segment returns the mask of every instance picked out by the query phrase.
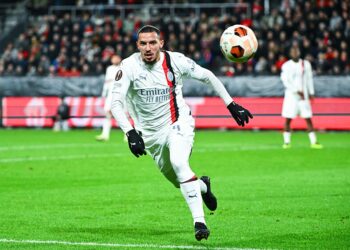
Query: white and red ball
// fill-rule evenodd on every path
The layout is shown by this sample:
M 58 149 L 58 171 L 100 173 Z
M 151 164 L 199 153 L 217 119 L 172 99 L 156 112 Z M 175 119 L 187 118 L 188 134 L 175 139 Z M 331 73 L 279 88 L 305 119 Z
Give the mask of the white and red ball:
M 229 27 L 222 33 L 220 41 L 220 47 L 222 52 L 226 59 L 232 62 L 236 62 L 240 63 L 245 62 L 252 58 L 256 52 L 258 47 L 258 42 L 256 37 L 253 31 L 249 27 L 242 25 L 237 24 Z

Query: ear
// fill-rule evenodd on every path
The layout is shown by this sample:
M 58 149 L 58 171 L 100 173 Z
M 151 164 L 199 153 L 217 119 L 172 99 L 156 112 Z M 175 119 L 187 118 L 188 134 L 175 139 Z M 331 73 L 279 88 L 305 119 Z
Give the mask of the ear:
M 164 44 L 164 40 L 160 40 L 160 48 L 163 48 Z

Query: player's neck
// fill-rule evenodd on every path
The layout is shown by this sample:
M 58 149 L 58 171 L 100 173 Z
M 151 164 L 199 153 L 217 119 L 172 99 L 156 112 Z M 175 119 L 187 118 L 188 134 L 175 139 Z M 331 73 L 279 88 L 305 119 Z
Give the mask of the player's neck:
M 160 55 L 164 53 L 160 52 L 157 57 L 155 61 L 154 59 L 154 62 L 150 63 L 148 63 L 143 60 L 142 60 L 144 64 L 145 67 L 149 69 L 154 67 L 155 66 L 159 64 L 163 57 L 164 56 Z

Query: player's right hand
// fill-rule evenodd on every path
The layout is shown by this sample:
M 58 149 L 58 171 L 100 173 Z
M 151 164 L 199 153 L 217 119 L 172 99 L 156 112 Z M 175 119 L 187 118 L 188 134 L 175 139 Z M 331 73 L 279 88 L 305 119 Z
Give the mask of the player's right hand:
M 253 118 L 252 114 L 246 109 L 239 105 L 234 102 L 231 102 L 227 107 L 229 110 L 233 118 L 234 118 L 238 125 L 244 127 L 245 124 L 248 124 L 249 120 L 249 118 Z
M 138 132 L 134 129 L 132 129 L 126 133 L 128 140 L 128 144 L 131 151 L 136 157 L 138 157 L 142 155 L 146 155 L 145 147 L 144 142 L 142 138 Z

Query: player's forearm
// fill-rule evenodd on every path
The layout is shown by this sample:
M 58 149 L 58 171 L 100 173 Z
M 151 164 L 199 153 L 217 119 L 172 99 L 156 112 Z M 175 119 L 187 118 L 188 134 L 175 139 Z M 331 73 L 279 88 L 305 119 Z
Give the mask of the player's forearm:
M 230 104 L 232 102 L 232 98 L 229 94 L 225 88 L 223 84 L 211 71 L 204 69 L 203 74 L 204 77 L 203 77 L 202 81 L 206 83 L 211 85 L 218 95 L 219 95 L 226 105 L 226 106 Z

